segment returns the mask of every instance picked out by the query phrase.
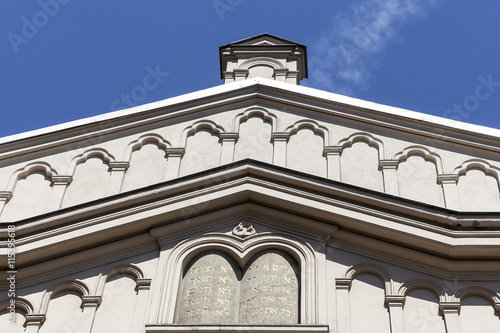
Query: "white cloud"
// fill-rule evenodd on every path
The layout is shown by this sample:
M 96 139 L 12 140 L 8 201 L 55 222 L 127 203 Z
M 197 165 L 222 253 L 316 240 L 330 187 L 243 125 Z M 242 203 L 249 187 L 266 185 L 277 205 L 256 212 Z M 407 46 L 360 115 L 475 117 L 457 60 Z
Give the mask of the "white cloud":
M 385 51 L 390 43 L 401 39 L 399 32 L 402 26 L 415 18 L 423 16 L 427 11 L 435 7 L 440 0 L 365 0 L 351 3 L 349 12 L 337 14 L 332 20 L 332 26 L 330 30 L 325 32 L 319 42 L 311 46 L 310 77 L 315 87 L 353 96 L 357 90 L 367 90 L 372 75 L 380 66 Z

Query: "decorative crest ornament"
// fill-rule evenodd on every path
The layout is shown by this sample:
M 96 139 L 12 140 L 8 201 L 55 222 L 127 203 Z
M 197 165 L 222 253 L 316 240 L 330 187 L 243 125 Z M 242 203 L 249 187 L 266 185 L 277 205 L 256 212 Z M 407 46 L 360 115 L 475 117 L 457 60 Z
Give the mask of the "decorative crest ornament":
M 250 223 L 246 222 L 240 222 L 233 230 L 233 234 L 240 237 L 246 237 L 252 235 L 254 235 L 256 232 L 252 225 Z

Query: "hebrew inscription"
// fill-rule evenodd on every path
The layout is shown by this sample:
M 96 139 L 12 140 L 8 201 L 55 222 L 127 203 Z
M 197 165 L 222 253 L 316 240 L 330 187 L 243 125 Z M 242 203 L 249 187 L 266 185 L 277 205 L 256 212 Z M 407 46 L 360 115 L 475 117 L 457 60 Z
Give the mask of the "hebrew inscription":
M 299 323 L 299 270 L 297 265 L 291 257 L 282 251 L 268 250 L 259 253 L 253 258 L 249 262 L 243 270 L 226 253 L 215 251 L 206 253 L 193 259 L 185 269 L 176 308 L 176 324 L 205 325 L 238 324 L 263 325 L 286 325 Z
M 255 325 L 264 323 L 271 324 L 298 324 L 298 295 L 299 291 L 298 270 L 296 265 L 292 258 L 280 251 L 266 251 L 260 253 L 257 257 L 252 260 L 248 266 L 242 279 L 240 296 L 240 323 L 251 324 Z
M 228 324 L 237 322 L 238 314 L 239 277 L 239 268 L 230 257 L 221 252 L 211 252 L 198 257 L 193 260 L 191 264 L 186 267 L 180 292 L 177 303 L 176 322 L 180 324 Z

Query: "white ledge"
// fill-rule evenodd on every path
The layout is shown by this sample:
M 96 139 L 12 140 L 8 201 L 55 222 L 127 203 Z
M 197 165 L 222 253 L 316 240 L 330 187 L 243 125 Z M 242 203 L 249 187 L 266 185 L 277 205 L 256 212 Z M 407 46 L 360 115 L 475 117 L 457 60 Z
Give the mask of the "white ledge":
M 329 327 L 326 325 L 302 325 L 261 325 L 257 326 L 251 325 L 146 325 L 146 333 L 154 332 L 157 333 L 174 333 L 178 332 L 180 333 L 196 331 L 209 333 L 226 332 L 243 332 L 260 333 L 283 332 L 305 333 L 310 332 L 318 332 L 325 333 L 329 332 Z

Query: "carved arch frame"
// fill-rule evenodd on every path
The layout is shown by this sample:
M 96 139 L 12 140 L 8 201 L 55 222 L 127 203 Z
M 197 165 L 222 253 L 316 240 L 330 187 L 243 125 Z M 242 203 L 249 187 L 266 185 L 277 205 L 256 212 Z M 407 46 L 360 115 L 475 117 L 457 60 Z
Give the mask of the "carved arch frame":
M 85 162 L 89 159 L 93 157 L 98 157 L 102 159 L 109 167 L 110 163 L 115 161 L 114 156 L 110 154 L 107 150 L 100 148 L 92 148 L 79 155 L 75 156 L 72 160 L 69 168 L 67 174 L 73 176 L 75 172 L 78 165 Z
M 144 279 L 144 274 L 142 270 L 138 267 L 134 265 L 130 264 L 121 264 L 119 265 L 115 265 L 108 268 L 100 274 L 96 283 L 95 291 L 95 295 L 102 297 L 104 292 L 105 285 L 108 280 L 114 276 L 119 274 L 123 274 L 128 276 L 133 277 L 137 284 L 139 284 L 140 280 Z
M 458 178 L 465 175 L 470 170 L 475 168 L 483 171 L 487 175 L 494 177 L 497 182 L 497 187 L 498 185 L 500 189 L 500 168 L 496 167 L 492 165 L 486 161 L 478 159 L 471 159 L 464 162 L 459 166 L 454 169 L 454 174 L 458 174 Z
M 314 133 L 323 136 L 324 146 L 330 146 L 331 139 L 330 136 L 330 132 L 327 127 L 323 126 L 319 124 L 316 121 L 305 119 L 296 122 L 292 125 L 286 128 L 284 132 L 289 133 L 290 136 L 296 134 L 299 130 L 303 128 L 307 128 L 312 129 Z
M 157 144 L 159 148 L 161 148 L 165 153 L 168 148 L 171 148 L 171 144 L 160 135 L 152 133 L 142 135 L 137 139 L 129 143 L 123 155 L 123 161 L 127 161 L 130 163 L 133 152 L 138 150 L 142 148 L 146 144 L 151 142 Z
M 188 137 L 195 134 L 200 130 L 205 129 L 209 130 L 220 138 L 220 134 L 225 133 L 225 129 L 221 126 L 210 120 L 199 120 L 184 129 L 182 132 L 178 146 L 178 147 L 182 148 L 186 147 Z
M 371 134 L 366 132 L 357 132 L 352 134 L 348 137 L 339 141 L 338 146 L 342 146 L 342 152 L 344 149 L 352 147 L 353 144 L 357 142 L 363 142 L 368 144 L 368 146 L 376 148 L 378 152 L 379 162 L 382 160 L 385 160 L 385 147 L 383 141 L 375 137 Z
M 46 314 L 47 312 L 50 301 L 54 296 L 61 292 L 68 291 L 73 291 L 79 294 L 81 299 L 85 296 L 89 296 L 89 289 L 87 285 L 83 282 L 78 280 L 70 280 L 66 281 L 61 281 L 49 287 L 43 294 L 40 306 L 38 313 L 42 314 Z
M 441 156 L 436 153 L 431 151 L 425 147 L 421 146 L 409 146 L 402 151 L 398 153 L 393 158 L 398 161 L 398 165 L 407 160 L 411 156 L 415 155 L 423 157 L 425 161 L 431 161 L 435 166 L 437 175 L 440 175 L 444 173 L 444 169 L 442 160 Z
M 393 285 L 393 280 L 390 274 L 382 267 L 378 265 L 370 263 L 361 263 L 353 266 L 348 269 L 344 275 L 344 279 L 348 279 L 352 281 L 356 276 L 361 274 L 365 274 L 365 273 L 374 275 L 380 278 L 384 283 L 384 291 L 386 296 L 394 294 Z
M 52 183 L 52 177 L 58 175 L 58 172 L 54 169 L 52 167 L 49 163 L 43 162 L 37 161 L 39 162 L 33 162 L 28 164 L 24 167 L 15 171 L 11 176 L 7 187 L 7 191 L 13 193 L 18 182 L 20 180 L 27 177 L 34 172 L 41 171 L 45 173 L 46 177 L 50 178 Z
M 197 255 L 204 251 L 211 250 L 219 250 L 229 255 L 242 267 L 258 253 L 264 250 L 272 249 L 284 251 L 296 261 L 300 268 L 300 310 L 299 324 L 318 324 L 318 297 L 319 291 L 317 287 L 317 264 L 313 249 L 305 243 L 299 240 L 283 234 L 259 234 L 247 237 L 243 239 L 237 236 L 224 234 L 206 234 L 201 236 L 193 237 L 178 244 L 170 253 L 164 273 L 164 282 L 169 281 L 169 285 L 163 289 L 160 302 L 161 313 L 158 322 L 174 323 L 175 308 L 177 303 L 178 288 L 182 282 L 182 273 L 187 264 Z
M 233 132 L 239 133 L 239 128 L 241 123 L 256 115 L 261 116 L 265 121 L 269 121 L 271 124 L 272 133 L 277 132 L 278 124 L 278 118 L 273 114 L 261 107 L 252 107 L 237 115 L 234 120 L 233 125 Z
M 479 286 L 467 286 L 461 288 L 455 293 L 455 297 L 458 298 L 462 302 L 464 298 L 471 296 L 477 296 L 488 300 L 495 309 L 500 312 L 500 295 L 495 292 L 487 287 Z

